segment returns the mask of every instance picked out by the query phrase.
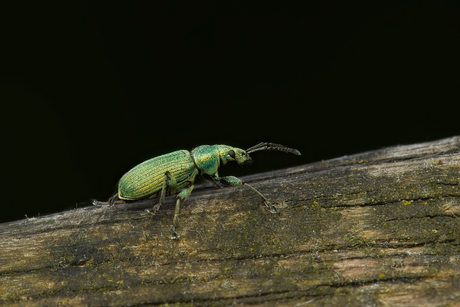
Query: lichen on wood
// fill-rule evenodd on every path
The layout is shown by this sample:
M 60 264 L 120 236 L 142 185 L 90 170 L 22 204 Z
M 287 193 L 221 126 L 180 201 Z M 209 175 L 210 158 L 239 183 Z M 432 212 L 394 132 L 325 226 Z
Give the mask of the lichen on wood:
M 358 306 L 451 305 L 460 304 L 460 136 L 433 142 L 388 148 L 243 178 L 278 205 L 280 215 L 271 214 L 257 195 L 243 188 L 212 189 L 206 186 L 197 187 L 181 210 L 179 231 L 182 237 L 178 240 L 171 240 L 169 231 L 174 209 L 174 197 L 169 197 L 158 213 L 153 216 L 145 212 L 158 200 L 153 200 L 110 206 L 81 208 L 47 216 L 0 224 L 0 305 L 11 306 L 103 305 L 110 306 L 175 304 L 180 305 L 226 306 L 233 304 L 303 306 Z

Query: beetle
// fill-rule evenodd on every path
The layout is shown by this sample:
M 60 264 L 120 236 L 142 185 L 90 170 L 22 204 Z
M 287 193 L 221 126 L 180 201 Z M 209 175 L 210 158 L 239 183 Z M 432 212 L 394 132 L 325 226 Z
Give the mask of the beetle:
M 300 155 L 300 151 L 279 144 L 262 142 L 246 150 L 226 145 L 204 145 L 196 147 L 190 152 L 186 150 L 180 150 L 152 158 L 136 166 L 122 176 L 118 183 L 118 193 L 108 200 L 108 204 L 112 205 L 117 201 L 131 201 L 149 198 L 160 198 L 159 203 L 154 206 L 152 210 L 147 212 L 155 214 L 164 202 L 166 196 L 176 194 L 180 189 L 177 198 L 173 222 L 171 227 L 172 239 L 176 239 L 180 237 L 176 230 L 181 203 L 189 197 L 194 187 L 194 182 L 197 175 L 208 175 L 217 182 L 229 186 L 246 186 L 261 196 L 266 206 L 274 213 L 279 212 L 277 208 L 269 202 L 265 196 L 254 188 L 236 177 L 232 176 L 219 177 L 217 168 L 231 161 L 235 161 L 240 165 L 245 165 L 254 162 L 248 154 L 262 150 L 275 150 Z M 93 205 L 102 205 L 100 201 L 94 200 Z

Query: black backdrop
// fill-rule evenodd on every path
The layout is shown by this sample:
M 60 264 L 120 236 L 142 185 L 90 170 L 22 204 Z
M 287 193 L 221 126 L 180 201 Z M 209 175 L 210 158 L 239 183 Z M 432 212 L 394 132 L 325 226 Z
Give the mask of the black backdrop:
M 236 3 L 225 1 L 203 3 L 166 1 L 135 2 L 55 1 L 1 1 L 0 6 L 1 43 L 0 98 L 2 109 L 2 222 L 88 205 L 91 198 L 106 199 L 115 192 L 117 180 L 124 172 L 145 159 L 179 149 L 189 149 L 202 144 L 226 144 L 247 148 L 261 141 L 277 142 L 297 148 L 304 154 L 300 157 L 274 152 L 253 153 L 255 164 L 244 168 L 227 165 L 219 173 L 242 175 L 297 165 L 394 145 L 428 141 L 459 134 L 460 6 L 458 2 L 416 1 L 346 3 L 325 1 Z

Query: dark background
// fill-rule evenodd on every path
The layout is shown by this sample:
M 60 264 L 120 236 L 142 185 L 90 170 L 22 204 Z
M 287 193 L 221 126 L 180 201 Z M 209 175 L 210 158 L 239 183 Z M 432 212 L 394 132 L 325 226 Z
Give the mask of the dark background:
M 2 211 L 0 221 L 14 220 L 88 205 L 91 198 L 106 199 L 115 192 L 117 180 L 130 168 L 151 157 L 179 149 L 189 149 L 202 144 L 226 144 L 247 148 L 262 141 L 276 142 L 297 148 L 304 154 L 300 157 L 276 152 L 253 153 L 255 164 L 244 168 L 228 165 L 219 172 L 223 175 L 242 175 L 297 165 L 394 145 L 429 141 L 460 134 L 458 122 L 460 54 L 460 6 L 458 2 L 416 1 L 346 3 L 325 1 L 236 3 L 221 1 L 207 3 L 156 1 L 147 4 L 138 2 L 48 1 L 28 2 L 2 1 L 0 5 L 1 56 L 0 65 L 0 98 L 2 109 Z

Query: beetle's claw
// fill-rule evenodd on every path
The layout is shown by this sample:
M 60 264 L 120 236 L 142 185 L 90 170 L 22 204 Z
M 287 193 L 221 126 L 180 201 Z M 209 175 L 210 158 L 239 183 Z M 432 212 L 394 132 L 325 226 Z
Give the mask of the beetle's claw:
M 146 212 L 150 214 L 155 215 L 159 210 L 161 206 L 161 203 L 159 203 L 153 207 L 152 210 L 146 209 Z
M 272 206 L 271 208 L 270 206 L 270 212 L 274 214 L 279 214 L 280 212 L 280 211 L 276 206 Z
M 92 202 L 93 205 L 96 206 L 107 206 L 109 205 L 108 202 L 100 201 L 96 199 L 93 199 Z
M 171 234 L 171 239 L 176 240 L 174 239 L 179 239 L 180 237 L 180 235 L 175 231 L 175 227 L 172 225 L 170 226 Z
M 271 213 L 278 214 L 280 213 L 280 210 L 275 206 L 268 201 L 266 200 L 264 200 L 265 205 L 269 208 Z
M 160 203 L 159 203 L 153 207 L 153 213 L 154 213 L 158 212 L 162 204 Z

